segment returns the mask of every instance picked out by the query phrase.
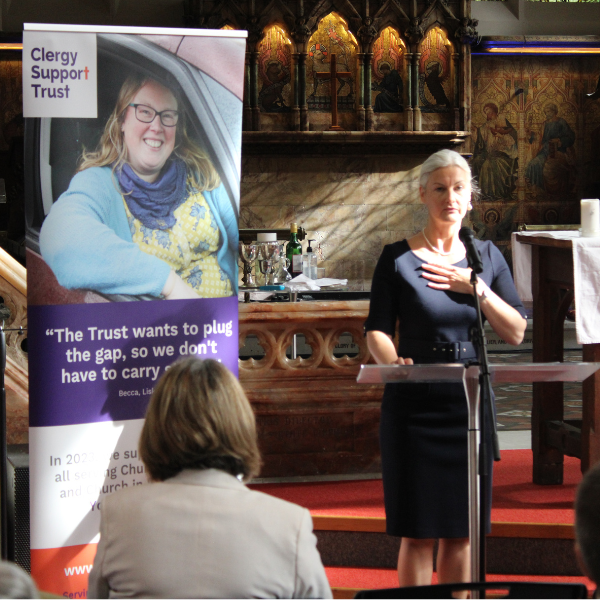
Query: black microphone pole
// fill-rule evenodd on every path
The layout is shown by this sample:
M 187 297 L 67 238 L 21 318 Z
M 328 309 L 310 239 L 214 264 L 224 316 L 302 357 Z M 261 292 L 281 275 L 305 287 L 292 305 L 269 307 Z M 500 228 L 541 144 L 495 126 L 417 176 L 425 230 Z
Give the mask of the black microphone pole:
M 479 581 L 486 582 L 485 544 L 484 543 L 488 509 L 492 499 L 488 496 L 488 484 L 490 476 L 488 469 L 488 454 L 486 440 L 487 435 L 486 418 L 486 410 L 489 410 L 492 425 L 492 440 L 494 461 L 500 461 L 500 455 L 495 415 L 493 407 L 491 383 L 487 350 L 487 345 L 479 297 L 477 293 L 478 273 L 483 272 L 483 265 L 480 253 L 475 244 L 473 231 L 467 227 L 463 227 L 459 233 L 459 237 L 465 246 L 468 263 L 471 270 L 471 276 L 470 281 L 472 285 L 477 318 L 476 324 L 471 327 L 470 334 L 471 340 L 476 349 L 480 368 L 479 382 L 480 386 L 480 427 L 481 435 L 478 456 L 479 460 L 480 490 L 480 512 L 479 517 L 481 540 L 479 546 L 480 553 L 479 568 Z

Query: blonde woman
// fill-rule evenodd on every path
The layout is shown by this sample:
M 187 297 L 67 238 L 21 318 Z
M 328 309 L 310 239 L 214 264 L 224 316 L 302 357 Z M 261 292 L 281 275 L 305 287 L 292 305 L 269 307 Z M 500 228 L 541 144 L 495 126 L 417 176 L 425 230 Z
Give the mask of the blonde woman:
M 126 489 L 106 497 L 102 504 L 100 540 L 89 580 L 88 598 L 128 597 L 133 598 L 331 598 L 331 592 L 317 548 L 310 513 L 301 507 L 247 488 L 243 483 L 259 473 L 260 461 L 253 411 L 237 379 L 219 362 L 192 357 L 176 362 L 160 380 L 151 398 L 138 449 L 152 483 Z
M 230 201 L 215 169 L 206 155 L 187 135 L 185 111 L 175 92 L 155 80 L 140 76 L 130 76 L 121 87 L 115 107 L 107 122 L 97 150 L 83 153 L 78 170 L 67 190 L 53 206 L 42 227 L 40 238 L 41 253 L 62 286 L 71 289 L 90 289 L 108 294 L 151 295 L 168 299 L 229 296 L 237 293 L 237 220 Z
M 381 412 L 380 437 L 387 533 L 402 538 L 398 562 L 400 586 L 429 585 L 432 578 L 434 543 L 438 538 L 437 573 L 439 583 L 467 582 L 470 576 L 468 497 L 467 405 L 463 384 L 443 384 L 398 383 L 386 385 Z M 462 363 L 478 358 L 469 337 L 469 330 L 477 319 L 465 249 L 459 238 L 459 231 L 471 201 L 471 171 L 465 159 L 454 151 L 442 150 L 429 157 L 422 165 L 420 175 L 420 197 L 428 212 L 428 223 L 424 229 L 409 239 L 385 246 L 374 273 L 369 316 L 365 325 L 369 350 L 379 364 Z M 477 292 L 483 314 L 496 333 L 510 344 L 520 345 L 526 328 L 525 311 L 515 289 L 509 269 L 501 253 L 491 242 L 476 240 L 485 267 L 478 280 Z M 399 348 L 392 342 L 399 321 Z

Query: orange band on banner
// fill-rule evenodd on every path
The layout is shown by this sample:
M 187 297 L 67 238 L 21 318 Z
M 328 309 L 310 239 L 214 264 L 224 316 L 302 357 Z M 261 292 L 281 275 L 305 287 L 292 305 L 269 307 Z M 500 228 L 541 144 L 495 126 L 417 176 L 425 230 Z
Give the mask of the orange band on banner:
M 97 544 L 93 543 L 59 548 L 41 549 L 31 549 L 31 574 L 39 589 L 43 591 L 69 598 L 87 598 L 88 578 L 96 552 Z

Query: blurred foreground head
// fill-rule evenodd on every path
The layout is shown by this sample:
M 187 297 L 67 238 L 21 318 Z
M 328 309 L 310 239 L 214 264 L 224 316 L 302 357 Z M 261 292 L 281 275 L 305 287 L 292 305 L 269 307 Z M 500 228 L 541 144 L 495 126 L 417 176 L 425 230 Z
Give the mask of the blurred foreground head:
M 34 582 L 27 572 L 14 563 L 6 561 L 0 561 L 0 598 L 22 599 L 23 598 L 39 598 L 39 594 Z
M 202 360 L 195 357 L 189 357 L 174 363 L 158 382 L 151 397 L 139 443 L 140 456 L 151 478 L 156 481 L 163 481 L 174 476 L 184 469 L 220 469 L 247 481 L 258 474 L 260 467 L 260 454 L 258 448 L 254 413 L 244 392 L 235 376 L 219 362 L 210 359 Z
M 595 464 L 584 476 L 578 488 L 575 503 L 575 517 L 576 549 L 580 565 L 586 574 L 598 585 L 600 584 L 600 464 Z

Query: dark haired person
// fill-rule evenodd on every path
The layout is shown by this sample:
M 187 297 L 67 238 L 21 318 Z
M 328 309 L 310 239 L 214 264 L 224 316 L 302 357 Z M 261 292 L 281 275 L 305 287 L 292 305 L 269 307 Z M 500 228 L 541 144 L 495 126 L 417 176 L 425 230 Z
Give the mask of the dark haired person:
M 331 598 L 331 592 L 318 551 L 309 512 L 301 507 L 249 489 L 243 483 L 259 473 L 260 461 L 253 411 L 237 379 L 219 362 L 192 357 L 176 362 L 160 380 L 151 398 L 139 444 L 140 455 L 152 483 L 124 490 L 107 497 L 102 507 L 99 545 L 89 580 L 88 598 L 126 597 L 137 598 Z
M 576 543 L 575 547 L 578 560 L 583 572 L 598 586 L 600 582 L 600 463 L 596 465 L 587 471 L 578 487 L 575 503 L 575 523 Z M 594 599 L 599 597 L 598 589 L 595 590 Z

